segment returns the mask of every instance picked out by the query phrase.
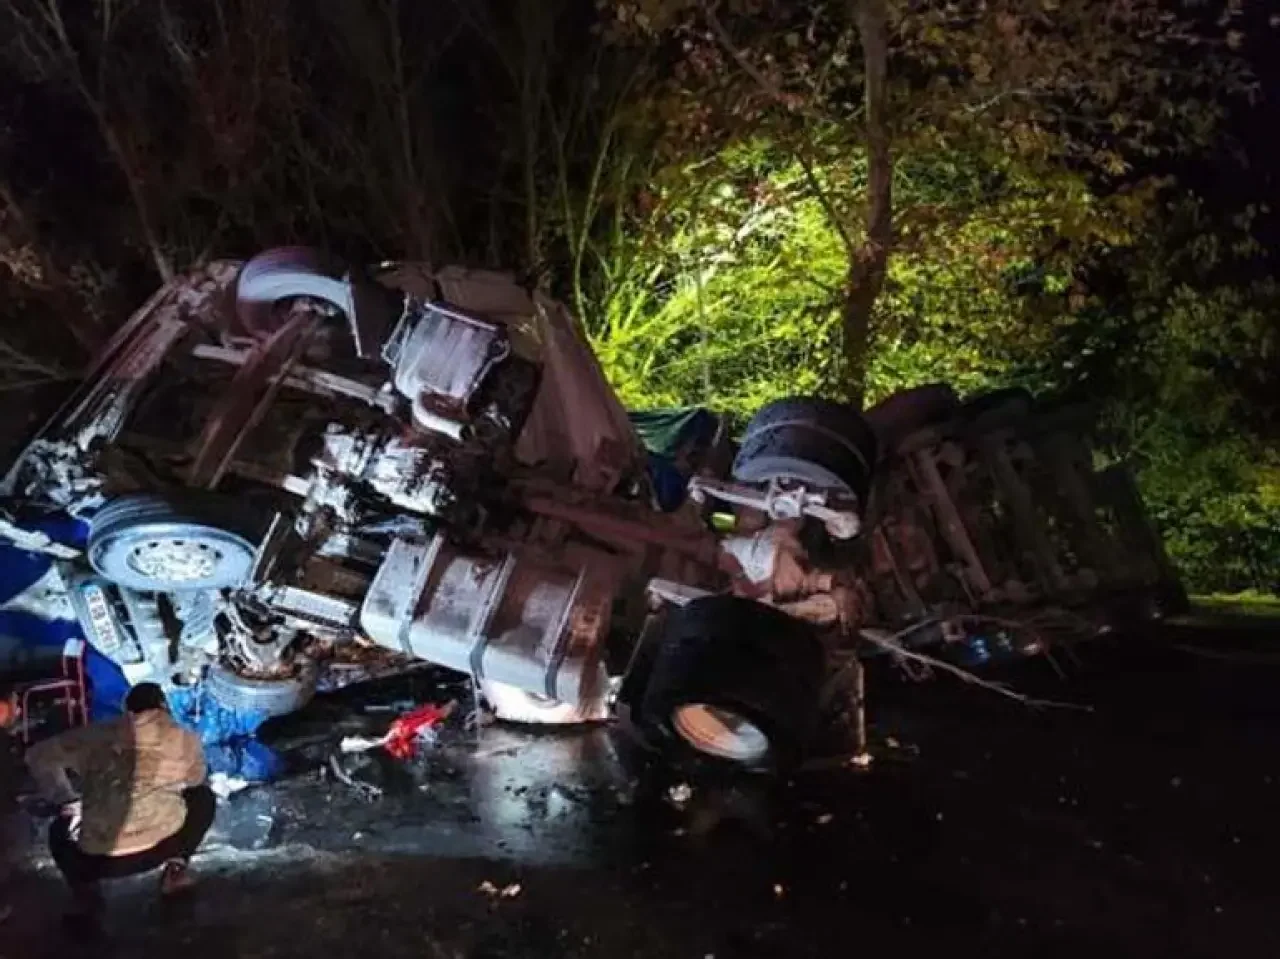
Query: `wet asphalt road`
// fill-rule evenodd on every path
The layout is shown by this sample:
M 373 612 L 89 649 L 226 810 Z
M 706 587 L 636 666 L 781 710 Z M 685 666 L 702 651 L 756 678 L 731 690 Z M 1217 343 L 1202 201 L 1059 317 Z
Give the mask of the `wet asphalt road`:
M 667 795 L 671 780 L 641 771 L 616 735 L 605 729 L 541 735 L 490 727 L 477 736 L 454 728 L 415 765 L 375 760 L 350 772 L 384 791 L 373 802 L 316 769 L 333 716 L 349 715 L 338 707 L 279 733 L 298 765 L 293 776 L 226 801 L 199 865 L 203 884 L 190 903 L 160 907 L 150 876 L 109 889 L 110 950 L 70 951 L 56 930 L 62 892 L 36 854 L 15 892 L 16 916 L 0 927 L 0 957 L 94 956 L 649 957 L 826 956 L 885 950 L 896 954 L 1027 955 L 1271 956 L 1279 952 L 1276 812 L 1280 801 L 1280 667 L 1195 656 L 1169 649 L 1166 635 L 1157 646 L 1130 644 L 1093 651 L 1081 672 L 1064 683 L 1035 663 L 1010 677 L 1028 691 L 1091 705 L 1094 712 L 1027 709 L 954 683 L 872 684 L 876 761 L 868 772 L 833 764 L 780 784 L 751 779 L 692 784 L 692 798 L 677 806 Z M 1173 639 L 1219 643 L 1221 636 L 1198 633 Z M 428 675 L 418 694 L 443 694 Z

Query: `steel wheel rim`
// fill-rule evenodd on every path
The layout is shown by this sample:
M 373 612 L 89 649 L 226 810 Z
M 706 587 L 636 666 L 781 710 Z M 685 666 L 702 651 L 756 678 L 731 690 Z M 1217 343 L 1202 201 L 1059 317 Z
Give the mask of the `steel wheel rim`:
M 672 727 L 691 747 L 706 754 L 741 763 L 757 762 L 769 753 L 769 739 L 757 725 L 732 710 L 703 703 L 690 703 L 676 708 L 672 714 Z
M 125 560 L 135 572 L 150 579 L 182 583 L 203 581 L 213 576 L 223 560 L 223 554 L 214 543 L 196 536 L 144 538 L 131 548 Z

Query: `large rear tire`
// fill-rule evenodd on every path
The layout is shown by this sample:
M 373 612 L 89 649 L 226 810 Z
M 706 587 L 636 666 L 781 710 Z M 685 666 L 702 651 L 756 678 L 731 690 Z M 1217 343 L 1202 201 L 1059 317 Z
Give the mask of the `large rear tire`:
M 962 405 L 963 415 L 971 421 L 987 420 L 998 417 L 1002 420 L 1015 420 L 1025 418 L 1035 407 L 1036 402 L 1033 394 L 1021 387 L 1009 387 L 979 393 L 966 398 Z
M 935 383 L 898 391 L 865 411 L 862 415 L 875 432 L 883 451 L 892 451 L 902 440 L 921 429 L 932 426 L 952 416 L 961 406 L 955 390 L 947 384 Z
M 771 403 L 760 410 L 749 423 L 732 470 L 735 480 L 748 483 L 779 481 L 797 482 L 815 489 L 834 489 L 852 493 L 865 504 L 877 455 L 877 444 L 874 432 L 856 409 L 850 405 L 820 399 L 792 398 Z
M 784 769 L 797 763 L 817 730 L 819 695 L 825 672 L 825 651 L 810 626 L 770 607 L 735 596 L 706 597 L 669 611 L 637 722 L 647 741 L 676 756 L 695 755 L 716 763 L 756 769 Z

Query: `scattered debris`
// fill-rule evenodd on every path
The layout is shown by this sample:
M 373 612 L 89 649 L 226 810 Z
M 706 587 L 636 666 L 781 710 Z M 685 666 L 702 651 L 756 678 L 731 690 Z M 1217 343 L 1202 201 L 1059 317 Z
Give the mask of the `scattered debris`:
M 250 785 L 248 781 L 238 776 L 230 776 L 221 772 L 216 772 L 208 777 L 208 785 L 218 798 L 224 801 L 234 794 L 246 789 Z
M 401 699 L 389 703 L 381 704 L 367 704 L 362 707 L 363 712 L 368 713 L 403 713 L 411 709 L 416 705 L 414 701 L 410 699 Z
M 870 753 L 865 751 L 854 755 L 849 759 L 849 764 L 855 768 L 866 769 L 871 766 L 873 758 Z
M 670 802 L 678 808 L 683 808 L 693 796 L 693 788 L 687 783 L 680 783 L 670 787 L 667 791 L 667 797 Z
M 819 825 L 826 825 L 833 821 L 834 815 L 830 813 L 823 813 L 817 817 L 816 822 Z
M 477 887 L 477 891 L 493 897 L 504 898 L 514 898 L 520 895 L 522 891 L 522 884 L 518 883 L 512 883 L 500 888 L 489 880 L 485 880 Z
M 375 785 L 353 779 L 340 764 L 339 757 L 335 754 L 330 757 L 329 768 L 338 780 L 353 790 L 359 798 L 365 801 L 375 801 L 383 796 L 383 791 Z
M 339 745 L 339 751 L 344 754 L 348 754 L 373 750 L 385 744 L 385 737 L 348 736 L 342 739 Z
M 400 715 L 382 737 L 373 738 L 356 736 L 343 738 L 339 746 L 340 752 L 345 754 L 363 752 L 382 747 L 394 758 L 405 760 L 414 757 L 418 742 L 431 739 L 437 726 L 452 714 L 457 705 L 454 699 L 441 706 L 428 704 Z
M 548 797 L 555 797 L 570 803 L 579 804 L 587 802 L 589 798 L 584 789 L 580 787 L 574 788 L 567 787 L 557 783 L 553 783 L 547 790 Z
M 908 662 L 922 665 L 954 676 L 963 682 L 995 693 L 1030 707 L 1063 709 L 1092 712 L 1092 706 L 1035 698 L 1015 691 L 1004 683 L 983 679 L 969 671 L 946 661 L 909 648 L 901 643 L 901 637 L 920 627 L 916 624 L 891 636 L 882 631 L 871 629 L 860 629 L 859 636 L 865 641 L 892 654 L 899 663 Z
M 501 747 L 492 749 L 476 751 L 473 755 L 473 759 L 484 759 L 508 756 L 514 756 L 517 752 L 516 747 Z

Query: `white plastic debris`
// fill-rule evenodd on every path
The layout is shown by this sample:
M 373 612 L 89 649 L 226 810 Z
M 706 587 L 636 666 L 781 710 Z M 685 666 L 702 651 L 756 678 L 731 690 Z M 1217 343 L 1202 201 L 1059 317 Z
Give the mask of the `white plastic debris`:
M 670 787 L 667 792 L 667 797 L 671 803 L 678 807 L 682 807 L 689 802 L 693 795 L 693 788 L 687 783 L 680 783 Z
M 380 747 L 388 740 L 387 736 L 379 737 L 347 736 L 342 739 L 339 746 L 339 751 L 344 754 L 364 752 Z
M 232 795 L 246 789 L 249 785 L 248 781 L 238 776 L 230 776 L 221 772 L 216 772 L 209 776 L 208 785 L 219 799 L 226 800 Z
M 477 888 L 477 891 L 490 896 L 502 898 L 514 898 L 520 895 L 522 888 L 521 883 L 512 883 L 502 887 L 499 887 L 489 880 L 483 880 Z

